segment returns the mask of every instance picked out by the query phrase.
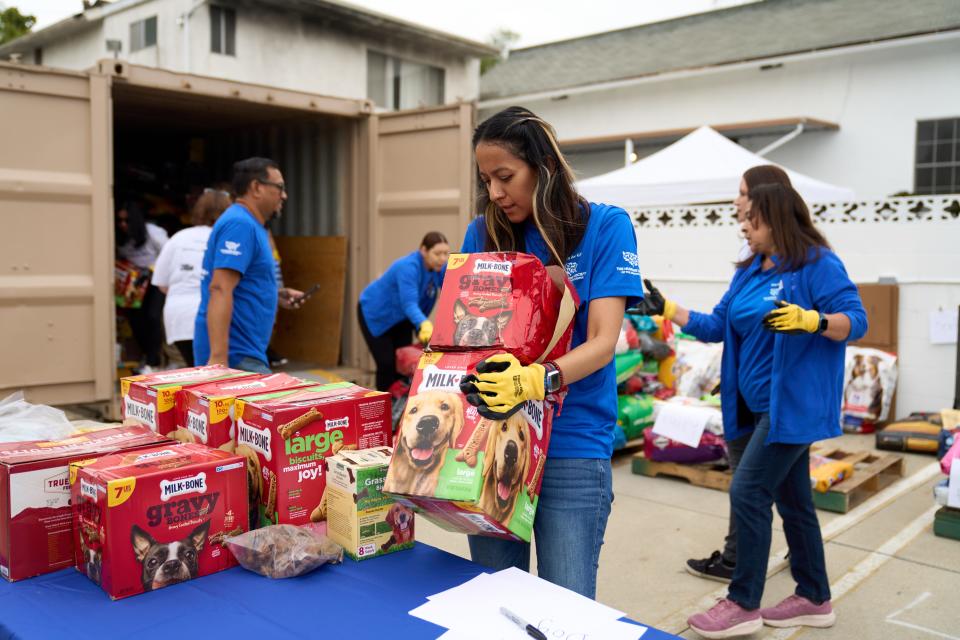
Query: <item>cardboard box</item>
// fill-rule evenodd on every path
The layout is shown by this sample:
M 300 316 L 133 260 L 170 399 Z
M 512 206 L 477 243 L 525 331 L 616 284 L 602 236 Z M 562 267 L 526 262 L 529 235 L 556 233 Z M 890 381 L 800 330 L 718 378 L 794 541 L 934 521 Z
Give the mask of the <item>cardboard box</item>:
M 450 254 L 437 306 L 436 321 L 430 344 L 432 350 L 449 351 L 496 349 L 512 352 L 524 365 L 543 359 L 552 360 L 568 351 L 573 327 L 572 319 L 579 301 L 575 289 L 559 266 L 547 268 L 534 256 L 521 253 L 501 252 L 494 253 Z
M 237 397 L 256 396 L 317 385 L 281 372 L 268 375 L 258 375 L 224 380 L 185 387 L 175 394 L 175 429 L 169 434 L 171 438 L 183 442 L 199 442 L 215 449 L 227 444 L 226 450 L 232 451 L 236 434 L 234 404 Z
M 256 375 L 248 372 L 231 369 L 217 365 L 165 371 L 151 374 L 121 378 L 121 412 L 125 423 L 136 422 L 142 424 L 163 435 L 170 433 L 176 429 L 175 399 L 178 391 L 190 385 Z
M 383 494 L 382 490 L 392 452 L 390 446 L 358 451 L 342 451 L 327 461 L 327 535 L 343 548 L 346 555 L 357 561 L 411 548 L 414 544 L 414 515 L 412 509 Z
M 342 449 L 361 449 L 392 445 L 390 395 L 384 392 L 372 391 L 350 383 L 336 383 L 287 392 L 266 398 L 240 398 L 236 401 L 237 437 L 236 453 L 247 457 L 252 498 L 258 506 L 261 524 L 302 524 L 326 520 L 324 460 Z
M 526 541 L 530 540 L 549 440 L 554 408 L 561 399 L 551 395 L 547 401 L 528 401 L 521 410 L 506 420 L 496 421 L 484 419 L 459 391 L 459 383 L 464 376 L 475 372 L 477 363 L 500 351 L 472 351 L 455 353 L 426 353 L 419 363 L 396 437 L 394 452 L 383 491 L 418 506 L 429 519 L 436 519 L 465 533 L 481 533 Z
M 197 444 L 173 444 L 74 463 L 71 467 L 71 495 L 74 505 L 75 566 L 115 600 L 218 572 L 236 565 L 236 560 L 223 544 L 225 538 L 247 531 L 247 487 L 244 461 L 241 457 Z
M 68 468 L 73 461 L 121 451 L 133 450 L 168 442 L 165 438 L 142 426 L 118 426 L 90 431 L 59 441 L 41 441 L 0 443 L 0 575 L 12 582 L 72 566 L 74 556 Z

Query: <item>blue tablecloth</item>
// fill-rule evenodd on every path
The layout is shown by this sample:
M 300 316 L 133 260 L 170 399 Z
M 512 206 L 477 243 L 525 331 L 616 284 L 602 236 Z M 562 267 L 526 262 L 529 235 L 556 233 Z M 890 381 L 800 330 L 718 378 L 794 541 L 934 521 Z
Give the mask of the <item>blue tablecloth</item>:
M 371 638 L 370 630 L 389 638 L 437 638 L 445 629 L 409 615 L 408 611 L 426 602 L 426 596 L 456 586 L 484 571 L 484 567 L 419 542 L 413 549 L 358 563 L 346 558 L 342 565 L 327 565 L 303 577 L 274 581 L 238 568 L 114 602 L 98 587 L 73 568 L 11 584 L 0 579 L 0 639 L 69 638 L 73 640 L 166 639 L 261 638 L 268 640 L 297 637 L 342 638 Z M 676 637 L 651 628 L 642 640 L 659 640 Z

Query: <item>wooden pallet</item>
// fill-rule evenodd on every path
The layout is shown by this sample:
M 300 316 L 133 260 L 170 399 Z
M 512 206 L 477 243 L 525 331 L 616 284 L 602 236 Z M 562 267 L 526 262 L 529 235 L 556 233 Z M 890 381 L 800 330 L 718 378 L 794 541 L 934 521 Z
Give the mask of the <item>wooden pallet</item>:
M 614 455 L 617 455 L 630 453 L 634 453 L 642 449 L 644 444 L 644 439 L 642 436 L 631 440 L 628 440 L 624 446 L 614 451 Z
M 866 451 L 854 452 L 846 451 L 834 446 L 827 446 L 812 449 L 810 453 L 852 463 L 854 467 L 853 475 L 837 484 L 825 493 L 813 491 L 814 504 L 817 508 L 841 513 L 845 513 L 899 479 L 904 475 L 903 459 L 902 455 Z
M 634 455 L 632 465 L 633 473 L 650 477 L 663 475 L 686 480 L 694 485 L 728 492 L 732 477 L 729 468 L 714 464 L 684 464 L 669 462 L 662 462 L 647 460 L 642 452 Z

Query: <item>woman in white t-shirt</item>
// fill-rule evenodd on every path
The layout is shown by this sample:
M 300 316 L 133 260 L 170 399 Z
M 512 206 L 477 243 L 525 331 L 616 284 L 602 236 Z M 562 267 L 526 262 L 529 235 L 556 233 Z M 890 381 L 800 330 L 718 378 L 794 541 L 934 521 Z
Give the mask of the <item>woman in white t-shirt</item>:
M 157 260 L 152 283 L 167 295 L 163 311 L 163 319 L 167 342 L 176 346 L 188 366 L 194 366 L 193 351 L 194 324 L 201 298 L 200 287 L 202 276 L 202 263 L 212 225 L 220 215 L 232 202 L 231 194 L 222 190 L 206 189 L 195 204 L 192 213 L 194 226 L 182 230 L 175 234 L 163 248 Z

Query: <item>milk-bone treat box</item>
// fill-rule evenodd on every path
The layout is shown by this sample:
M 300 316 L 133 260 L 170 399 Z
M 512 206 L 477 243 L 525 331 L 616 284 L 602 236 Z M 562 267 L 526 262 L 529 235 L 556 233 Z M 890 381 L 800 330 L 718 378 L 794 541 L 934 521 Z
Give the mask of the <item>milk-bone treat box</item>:
M 236 403 L 237 434 L 236 454 L 246 456 L 251 482 L 251 496 L 258 498 L 262 524 L 302 524 L 326 520 L 326 480 L 324 460 L 342 449 L 361 449 L 392 445 L 390 394 L 370 390 L 345 382 L 283 393 L 279 397 L 260 399 L 239 398 Z
M 77 460 L 158 445 L 169 441 L 145 427 L 137 425 L 110 428 L 84 433 L 59 441 L 37 441 L 0 443 L 0 574 L 8 580 L 14 581 L 72 566 L 74 556 L 68 468 L 70 463 Z
M 477 364 L 500 351 L 425 352 L 413 377 L 409 395 L 394 443 L 394 451 L 383 490 L 406 504 L 415 506 L 429 519 L 450 530 L 526 541 L 530 540 L 548 447 L 554 410 L 562 396 L 550 395 L 545 401 L 530 401 L 506 420 L 491 420 L 480 416 L 476 407 L 468 403 L 458 386 L 463 377 L 475 373 Z
M 121 410 L 124 423 L 136 422 L 142 424 L 163 435 L 170 433 L 176 429 L 176 416 L 175 407 L 176 395 L 181 389 L 197 384 L 256 375 L 249 372 L 231 369 L 218 365 L 211 365 L 158 372 L 150 374 L 121 378 Z
M 437 307 L 435 327 L 430 342 L 430 349 L 444 351 L 461 351 L 475 349 L 501 349 L 513 354 L 524 364 L 557 358 L 568 350 L 573 328 L 572 319 L 579 302 L 574 288 L 561 267 L 546 267 L 533 255 L 511 252 L 450 254 Z
M 220 571 L 236 565 L 236 560 L 224 545 L 225 538 L 247 531 L 247 485 L 244 460 L 239 456 L 197 444 L 173 444 L 75 463 L 70 467 L 71 492 L 74 508 L 75 563 L 78 570 L 100 586 L 113 599 L 128 597 Z
M 235 401 L 237 397 L 260 395 L 293 389 L 316 386 L 316 382 L 310 382 L 282 373 L 266 375 L 245 376 L 185 387 L 177 393 L 175 402 L 176 428 L 168 435 L 173 439 L 183 442 L 199 442 L 215 449 L 227 445 L 225 449 L 232 451 L 235 437 Z

